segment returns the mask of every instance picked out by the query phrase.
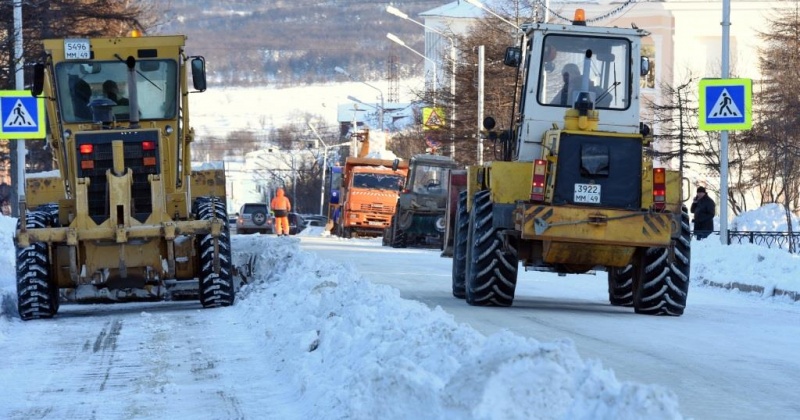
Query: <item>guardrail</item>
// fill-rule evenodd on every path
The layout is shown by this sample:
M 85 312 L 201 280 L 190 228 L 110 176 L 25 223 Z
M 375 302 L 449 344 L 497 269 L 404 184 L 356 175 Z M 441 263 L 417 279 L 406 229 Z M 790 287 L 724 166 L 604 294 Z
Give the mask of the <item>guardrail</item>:
M 794 232 L 790 235 L 786 232 L 763 232 L 739 231 L 729 230 L 727 243 L 731 245 L 748 243 L 771 248 L 783 249 L 793 253 L 800 253 L 800 232 Z M 719 237 L 720 231 L 712 231 L 709 236 Z M 693 238 L 696 238 L 696 232 L 691 231 Z
M 784 249 L 792 253 L 800 252 L 800 232 L 793 232 L 791 235 L 787 232 L 761 232 L 739 231 L 728 231 L 728 238 L 727 242 L 729 245 L 747 243 L 773 248 Z

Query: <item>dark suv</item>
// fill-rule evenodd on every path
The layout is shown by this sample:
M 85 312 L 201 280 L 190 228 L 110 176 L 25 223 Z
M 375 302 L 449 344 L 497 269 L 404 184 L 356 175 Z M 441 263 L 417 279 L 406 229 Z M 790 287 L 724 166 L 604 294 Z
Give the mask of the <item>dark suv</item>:
M 237 233 L 242 234 L 255 233 L 270 234 L 274 233 L 274 218 L 270 213 L 266 203 L 246 203 L 241 207 L 236 224 L 236 229 Z
M 297 213 L 291 212 L 288 215 L 288 219 L 290 227 L 289 235 L 295 235 L 302 231 L 305 227 L 305 220 L 303 216 Z

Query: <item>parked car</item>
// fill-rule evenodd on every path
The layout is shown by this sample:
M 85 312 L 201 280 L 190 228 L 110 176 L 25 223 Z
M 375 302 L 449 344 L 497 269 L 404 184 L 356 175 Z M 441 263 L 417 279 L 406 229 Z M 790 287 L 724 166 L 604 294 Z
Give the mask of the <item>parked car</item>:
M 326 216 L 318 215 L 302 215 L 306 222 L 305 225 L 308 226 L 315 226 L 324 227 L 326 224 L 328 219 Z
M 295 235 L 300 232 L 305 228 L 305 221 L 303 216 L 298 213 L 290 212 L 288 217 L 290 228 L 289 235 Z
M 260 233 L 265 234 L 270 234 L 274 233 L 274 217 L 270 214 L 269 209 L 266 203 L 246 203 L 240 209 L 236 224 L 236 230 L 238 234 Z

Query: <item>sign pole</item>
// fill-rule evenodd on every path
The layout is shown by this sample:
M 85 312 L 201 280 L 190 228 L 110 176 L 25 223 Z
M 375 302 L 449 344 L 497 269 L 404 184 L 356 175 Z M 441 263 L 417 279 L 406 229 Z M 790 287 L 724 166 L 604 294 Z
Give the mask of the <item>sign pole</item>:
M 16 192 L 16 197 L 12 192 L 11 197 L 12 216 L 19 217 L 19 201 L 24 199 L 24 193 L 25 157 L 26 153 L 25 146 L 25 140 L 18 140 L 14 142 L 16 150 L 16 154 L 15 165 L 12 165 L 12 171 L 16 169 L 15 173 L 11 172 L 12 182 L 12 190 Z M 24 90 L 24 76 L 22 18 L 22 0 L 15 1 L 14 6 L 15 55 L 16 64 L 15 71 L 15 88 L 18 90 Z
M 728 156 L 728 130 L 722 130 L 720 137 L 720 204 L 720 242 L 724 245 L 728 245 L 728 167 L 729 163 Z M 722 55 L 721 59 L 722 69 L 722 73 L 721 77 L 726 80 L 729 76 L 729 54 L 730 20 L 730 0 L 723 0 L 722 41 Z

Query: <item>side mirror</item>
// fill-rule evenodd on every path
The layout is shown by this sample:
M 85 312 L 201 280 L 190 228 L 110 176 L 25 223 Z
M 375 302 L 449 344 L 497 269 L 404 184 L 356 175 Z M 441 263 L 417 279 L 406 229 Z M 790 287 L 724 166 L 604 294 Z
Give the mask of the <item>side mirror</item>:
M 44 64 L 38 63 L 33 66 L 33 76 L 31 92 L 32 96 L 36 97 L 41 95 L 43 91 L 44 77 Z
M 505 52 L 503 63 L 504 65 L 512 67 L 519 67 L 521 63 L 521 51 L 520 47 L 508 47 Z
M 191 62 L 191 69 L 193 81 L 193 85 L 194 89 L 200 92 L 204 92 L 206 89 L 206 83 L 205 62 L 203 57 L 194 57 Z
M 650 69 L 650 61 L 648 57 L 641 57 L 640 64 L 640 76 L 645 76 L 649 73 Z
M 392 164 L 392 169 L 393 171 L 397 171 L 399 166 L 399 159 L 395 158 Z

